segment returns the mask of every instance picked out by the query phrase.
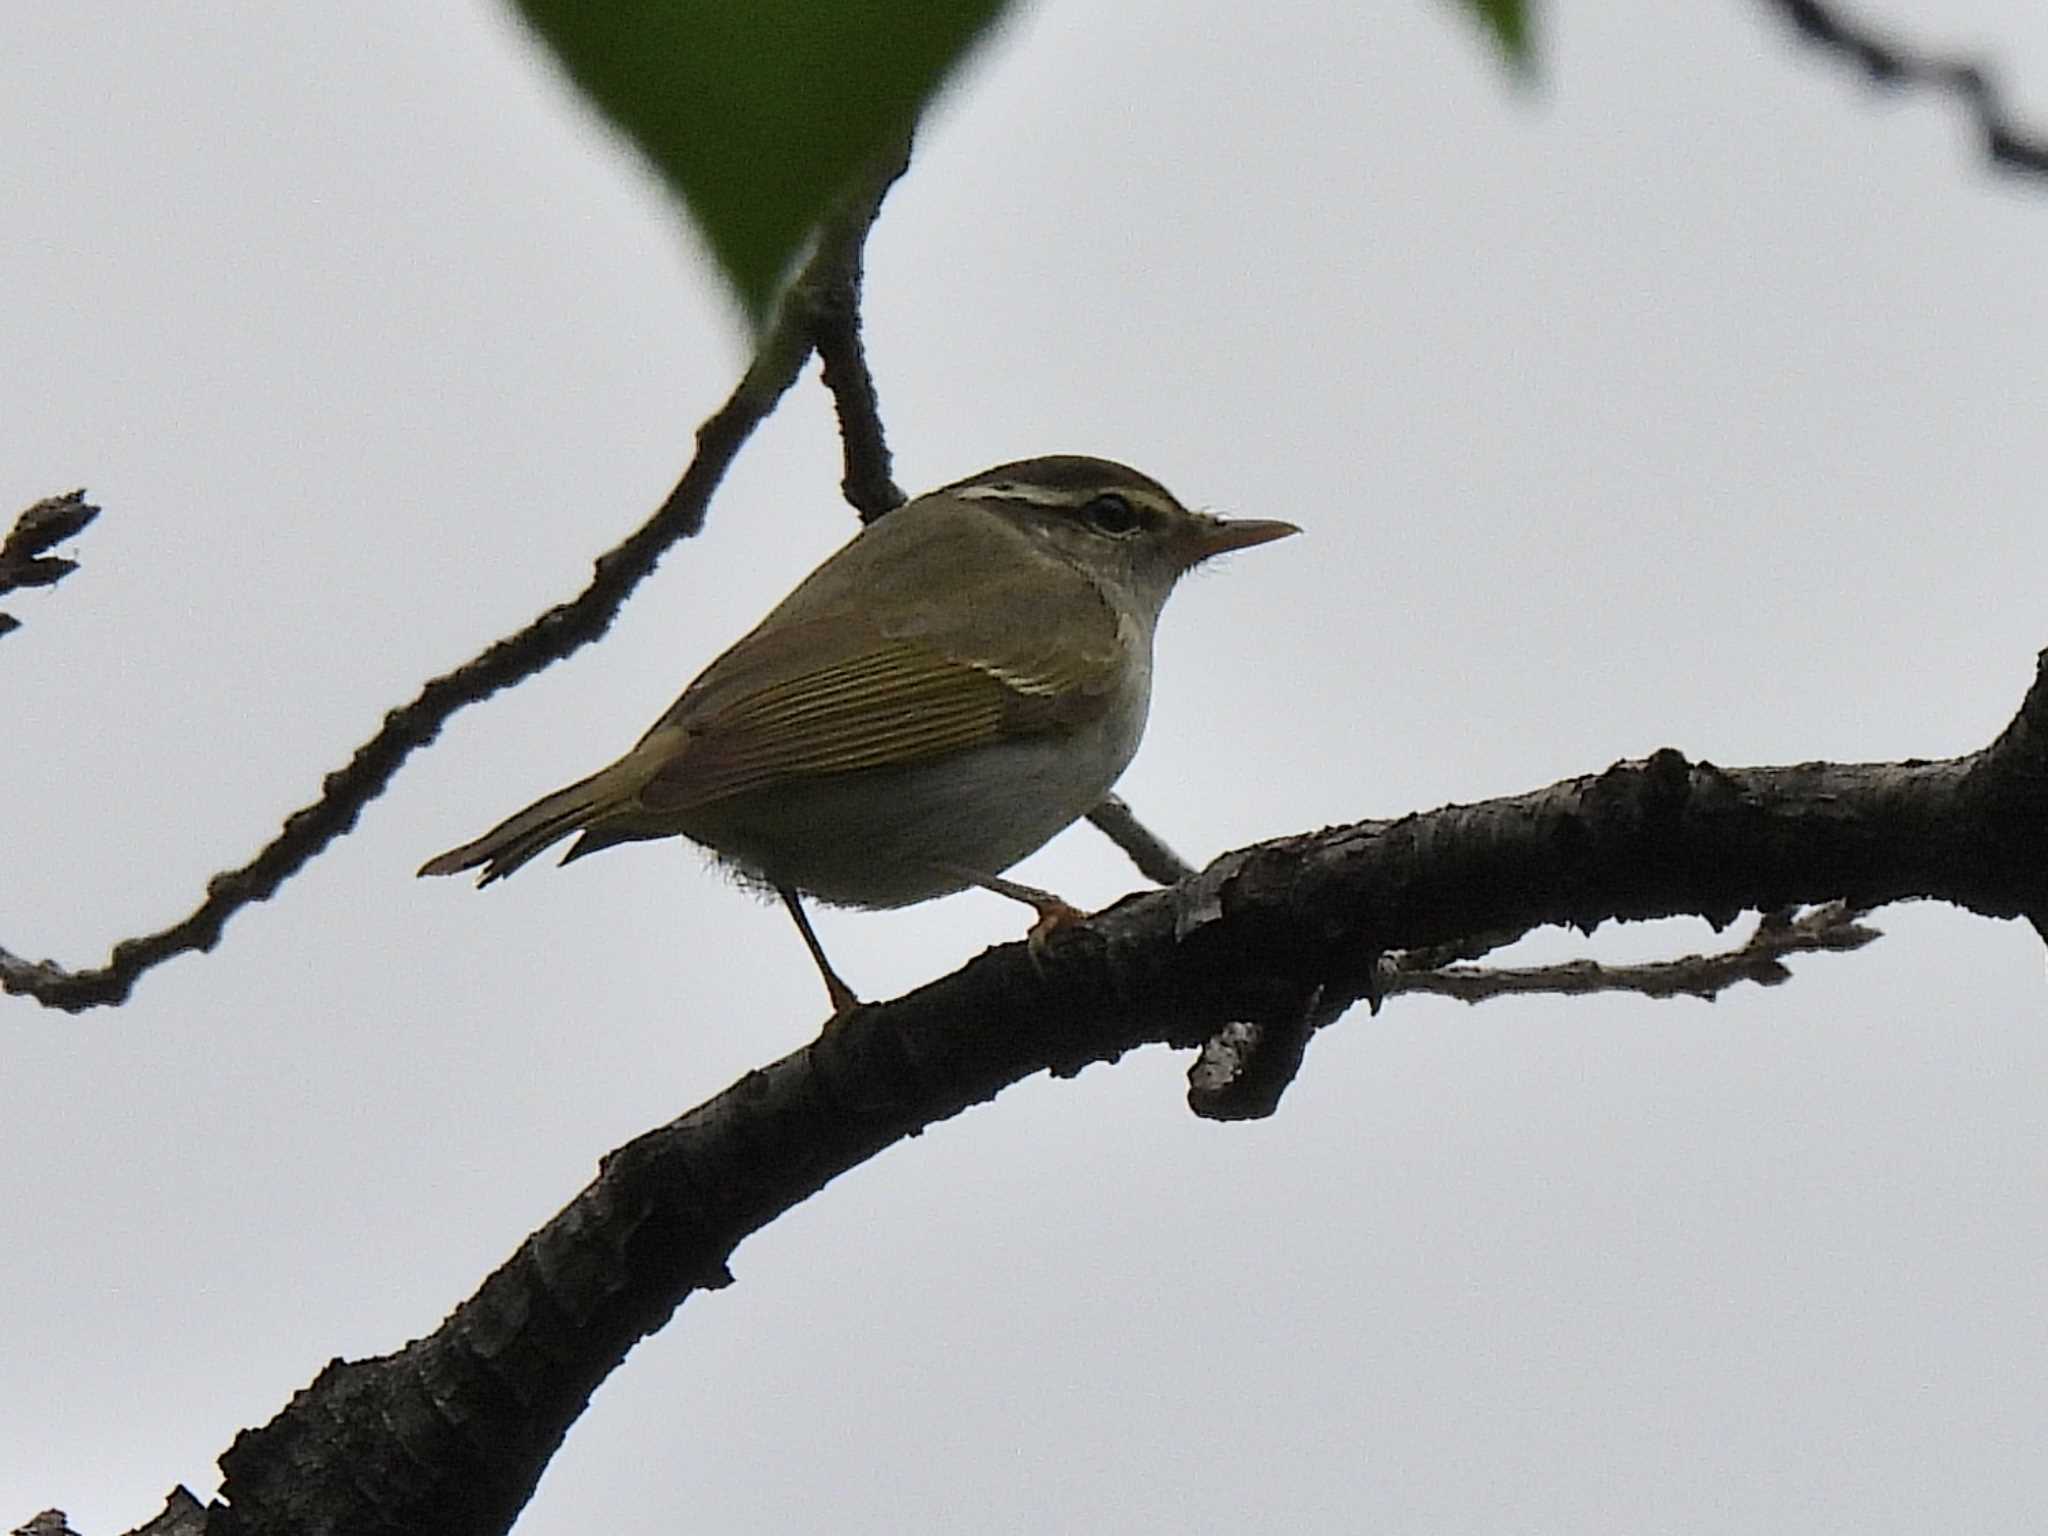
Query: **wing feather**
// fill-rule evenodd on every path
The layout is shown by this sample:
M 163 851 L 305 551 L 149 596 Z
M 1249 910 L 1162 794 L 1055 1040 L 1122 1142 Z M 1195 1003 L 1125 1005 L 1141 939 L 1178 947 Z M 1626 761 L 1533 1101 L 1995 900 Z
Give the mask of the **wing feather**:
M 1124 672 L 1119 616 L 1092 580 L 1027 544 L 993 518 L 952 511 L 919 527 L 915 502 L 869 529 L 832 563 L 858 556 L 860 582 L 805 583 L 755 630 L 714 661 L 642 740 L 651 761 L 638 800 L 649 813 L 673 812 L 799 779 L 899 765 L 970 749 L 1020 735 L 1072 729 L 1100 716 Z M 988 573 L 944 602 L 898 603 L 884 621 L 862 599 L 872 589 L 914 592 L 956 587 L 962 569 Z
M 682 741 L 663 766 L 649 777 L 638 798 L 649 811 L 671 811 L 765 788 L 780 781 L 891 766 L 961 751 L 1019 735 L 1076 727 L 1108 704 L 1102 666 L 1084 656 L 1063 668 L 1037 656 L 965 660 L 920 640 L 877 639 L 868 650 L 829 666 L 767 680 L 750 690 L 738 679 L 718 679 L 715 706 L 681 711 Z

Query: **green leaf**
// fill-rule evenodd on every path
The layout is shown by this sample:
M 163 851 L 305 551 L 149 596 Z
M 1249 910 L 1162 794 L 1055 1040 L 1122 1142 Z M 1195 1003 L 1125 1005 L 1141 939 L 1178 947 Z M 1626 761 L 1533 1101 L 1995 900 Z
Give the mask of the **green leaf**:
M 1005 5 L 1002 0 L 513 0 L 528 23 L 559 57 L 574 81 L 645 154 L 680 196 L 749 312 L 759 324 L 809 233 L 854 173 L 911 127 L 926 100 Z
M 1476 17 L 1496 42 L 1509 65 L 1519 73 L 1528 71 L 1533 66 L 1531 30 L 1526 0 L 1460 0 L 1464 7 Z

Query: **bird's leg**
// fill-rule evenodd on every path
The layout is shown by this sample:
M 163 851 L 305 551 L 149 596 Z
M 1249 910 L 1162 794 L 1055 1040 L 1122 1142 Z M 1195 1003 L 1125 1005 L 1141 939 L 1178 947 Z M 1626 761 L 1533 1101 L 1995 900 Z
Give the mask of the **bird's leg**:
M 804 942 L 821 974 L 834 1009 L 833 1020 L 838 1020 L 862 1006 L 861 1000 L 837 974 L 828 960 L 793 887 L 777 885 L 777 890 L 799 930 Z
M 958 874 L 978 886 L 1032 907 L 1038 916 L 1027 937 L 1034 958 L 1041 954 L 1050 936 L 1060 928 L 1085 920 L 1087 914 L 1048 891 L 998 877 L 975 874 L 959 869 Z

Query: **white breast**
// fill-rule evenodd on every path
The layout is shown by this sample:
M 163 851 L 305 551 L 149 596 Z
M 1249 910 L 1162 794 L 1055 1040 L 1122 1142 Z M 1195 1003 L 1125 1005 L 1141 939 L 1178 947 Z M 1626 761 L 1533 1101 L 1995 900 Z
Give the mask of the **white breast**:
M 1134 633 L 1131 664 L 1118 696 L 1098 720 L 1076 732 L 1037 736 L 900 767 L 784 786 L 773 793 L 772 831 L 733 823 L 718 828 L 716 852 L 746 875 L 800 888 L 828 903 L 860 907 L 897 907 L 964 889 L 970 883 L 956 871 L 999 875 L 1099 804 L 1135 755 L 1150 707 L 1150 634 Z

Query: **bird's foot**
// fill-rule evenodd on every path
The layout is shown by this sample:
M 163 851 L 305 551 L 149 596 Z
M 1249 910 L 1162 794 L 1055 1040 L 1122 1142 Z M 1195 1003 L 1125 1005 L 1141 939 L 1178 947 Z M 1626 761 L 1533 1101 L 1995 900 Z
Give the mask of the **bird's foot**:
M 835 973 L 827 972 L 825 977 L 829 999 L 834 1010 L 822 1028 L 821 1033 L 828 1032 L 848 1019 L 867 1005 Z
M 1042 900 L 1032 902 L 1038 917 L 1027 934 L 1027 943 L 1035 959 L 1042 955 L 1052 936 L 1062 929 L 1085 921 L 1089 914 L 1057 898 L 1040 893 Z

